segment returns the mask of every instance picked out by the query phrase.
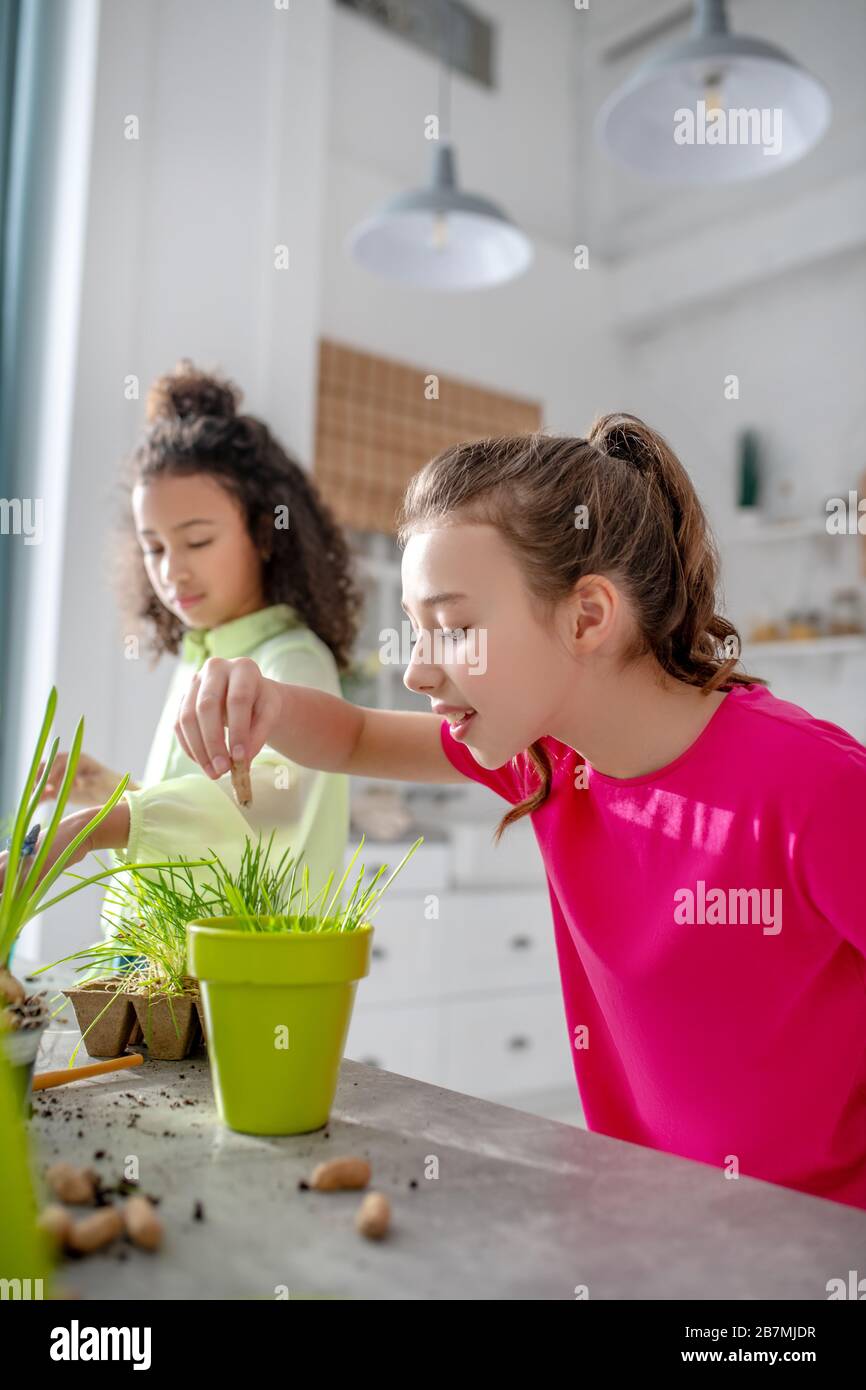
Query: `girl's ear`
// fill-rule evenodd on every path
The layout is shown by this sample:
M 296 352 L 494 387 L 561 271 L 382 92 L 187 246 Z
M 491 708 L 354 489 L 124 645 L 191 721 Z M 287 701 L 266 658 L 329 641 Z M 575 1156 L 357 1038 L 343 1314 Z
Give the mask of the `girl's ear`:
M 600 575 L 586 575 L 579 580 L 573 591 L 571 603 L 571 638 L 580 644 L 580 650 L 584 653 L 596 649 L 611 633 L 619 610 L 620 598 L 616 588 L 607 577 Z
M 267 562 L 271 558 L 273 547 L 273 538 L 270 523 L 268 517 L 261 517 L 255 527 L 254 542 L 263 562 Z

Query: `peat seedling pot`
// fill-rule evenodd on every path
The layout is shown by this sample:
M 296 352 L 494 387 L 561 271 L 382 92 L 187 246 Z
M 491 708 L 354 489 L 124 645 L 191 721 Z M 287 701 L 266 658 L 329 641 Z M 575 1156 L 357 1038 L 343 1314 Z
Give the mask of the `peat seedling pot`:
M 151 1060 L 180 1060 L 188 1054 L 196 1035 L 197 1025 L 196 996 L 188 994 L 160 995 L 132 994 L 131 999 Z
M 218 1111 L 223 1122 L 234 1131 L 260 1135 L 288 1135 L 313 1131 L 327 1124 L 335 1093 L 358 980 L 368 973 L 373 928 L 368 922 L 350 932 L 289 930 L 297 918 L 285 917 L 286 931 L 258 931 L 239 927 L 239 919 L 226 916 L 189 923 L 189 972 L 198 978 L 205 1012 L 209 1061 Z
M 37 1055 L 42 1037 L 50 1020 L 50 1011 L 47 1004 L 46 995 L 29 995 L 20 1006 L 7 1006 L 6 1015 L 9 1022 L 16 1022 L 18 1026 L 4 1027 L 0 1023 L 0 1045 L 9 1064 L 13 1085 L 20 1099 L 25 1118 L 29 1118 L 32 1105 L 32 1083 Z
M 207 1050 L 207 1032 L 203 1001 L 200 995 L 196 1001 L 196 1008 L 200 1029 L 200 1045 L 202 1049 Z
M 123 981 L 116 977 L 90 981 L 62 991 L 73 1006 L 86 1051 L 92 1058 L 112 1058 L 122 1055 L 130 1041 L 136 1022 L 135 1012 L 131 998 L 124 990 Z

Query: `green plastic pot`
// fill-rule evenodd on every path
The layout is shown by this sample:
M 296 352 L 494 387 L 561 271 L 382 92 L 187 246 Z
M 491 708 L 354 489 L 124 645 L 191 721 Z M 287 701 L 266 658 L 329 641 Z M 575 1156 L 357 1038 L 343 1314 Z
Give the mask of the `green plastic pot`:
M 258 931 L 239 928 L 235 917 L 202 919 L 189 925 L 189 970 L 199 981 L 208 1041 L 208 1054 L 218 1111 L 224 1123 L 233 1130 L 258 1135 L 292 1135 L 317 1130 L 327 1123 L 333 1102 L 358 981 L 369 972 L 373 927 L 366 923 L 353 932 Z
M 6 1048 L 0 1047 L 0 1189 L 3 1195 L 3 1218 L 0 1222 L 0 1278 L 10 1281 L 2 1297 L 12 1299 L 49 1299 L 53 1291 L 49 1281 L 51 1263 L 49 1242 L 37 1226 L 37 1204 L 33 1181 L 32 1161 L 27 1132 L 21 1113 L 21 1079 L 13 1077 L 13 1067 L 9 1062 Z

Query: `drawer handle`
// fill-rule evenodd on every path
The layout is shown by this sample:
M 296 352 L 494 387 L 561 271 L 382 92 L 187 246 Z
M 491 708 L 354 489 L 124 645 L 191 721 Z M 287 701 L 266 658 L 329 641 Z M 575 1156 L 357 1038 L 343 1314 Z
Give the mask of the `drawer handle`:
M 520 934 L 511 938 L 510 944 L 513 949 L 528 949 L 532 944 L 532 938 L 524 934 Z
M 378 959 L 383 959 L 386 957 L 387 953 L 384 947 L 380 946 L 372 946 L 371 953 L 372 957 Z
M 513 1051 L 522 1050 L 526 1050 L 531 1044 L 531 1039 L 525 1035 L 516 1035 L 508 1039 L 507 1045 L 508 1049 Z

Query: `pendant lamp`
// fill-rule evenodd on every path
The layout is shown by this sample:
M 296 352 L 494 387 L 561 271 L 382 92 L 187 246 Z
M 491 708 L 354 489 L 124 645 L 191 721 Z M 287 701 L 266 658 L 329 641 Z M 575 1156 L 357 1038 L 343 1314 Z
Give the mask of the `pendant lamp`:
M 694 24 L 689 37 L 658 49 L 604 102 L 596 121 L 596 138 L 617 161 L 647 176 L 666 181 L 699 184 L 725 183 L 767 175 L 803 157 L 822 137 L 831 119 L 831 102 L 825 86 L 777 46 L 765 40 L 737 35 L 729 31 L 724 0 L 696 0 Z

